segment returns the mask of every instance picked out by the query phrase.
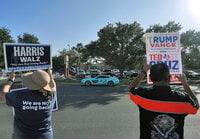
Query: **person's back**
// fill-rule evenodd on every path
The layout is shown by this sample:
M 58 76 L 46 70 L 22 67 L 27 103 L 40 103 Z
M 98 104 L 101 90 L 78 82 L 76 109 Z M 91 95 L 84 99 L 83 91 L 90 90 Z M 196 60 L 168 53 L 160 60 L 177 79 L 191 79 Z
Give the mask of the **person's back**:
M 152 88 L 138 88 L 140 84 L 140 81 L 144 78 L 145 74 L 144 74 L 148 69 L 146 65 L 145 72 L 142 72 L 131 85 L 130 93 L 130 97 L 139 108 L 140 114 L 140 139 L 182 139 L 183 135 L 184 119 L 187 114 L 196 114 L 198 107 L 198 101 L 194 97 L 190 95 L 185 87 L 189 87 L 183 83 L 187 93 L 181 92 L 172 91 L 169 85 L 169 70 L 165 64 L 159 64 L 151 67 L 150 75 L 152 80 L 154 84 Z M 183 80 L 180 78 L 181 82 Z
M 14 131 L 13 138 L 22 138 L 20 137 L 29 138 L 39 138 L 43 137 L 44 138 L 48 138 L 45 136 L 52 136 L 51 115 L 51 100 L 42 95 L 42 93 L 40 92 L 27 89 L 18 89 L 20 90 L 12 91 L 13 92 L 7 94 L 6 96 L 7 100 L 6 102 L 9 106 L 13 106 L 15 115 L 14 116 Z
M 15 75 L 14 71 L 11 73 L 9 78 L 7 82 L 3 87 L 1 94 L 0 92 L 0 97 L 4 100 L 5 100 L 8 106 L 10 106 L 14 107 L 14 126 L 13 139 L 53 139 L 53 132 L 51 122 L 52 109 L 51 105 L 54 94 L 53 94 L 56 90 L 56 85 L 53 79 L 50 68 L 49 68 L 47 74 L 45 71 L 39 70 L 32 72 L 27 73 L 22 76 L 22 80 L 23 84 L 28 88 L 24 89 L 18 89 L 13 91 L 9 91 L 11 86 L 15 79 Z

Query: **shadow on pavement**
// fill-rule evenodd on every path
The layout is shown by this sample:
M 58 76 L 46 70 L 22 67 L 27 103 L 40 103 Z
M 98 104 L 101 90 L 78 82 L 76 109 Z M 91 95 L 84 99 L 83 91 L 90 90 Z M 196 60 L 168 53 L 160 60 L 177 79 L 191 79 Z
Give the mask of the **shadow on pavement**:
M 58 101 L 59 109 L 63 109 L 67 107 L 85 108 L 86 107 L 90 106 L 92 104 L 102 105 L 106 105 L 111 103 L 120 99 L 120 97 L 127 94 L 128 92 L 128 87 L 126 86 L 117 86 L 113 87 L 101 86 L 92 86 L 88 87 L 77 85 L 57 85 L 58 99 Z
M 67 107 L 84 108 L 85 108 L 93 104 L 100 105 L 107 105 L 115 101 L 118 101 L 123 95 L 127 95 L 128 91 L 128 86 L 116 86 L 112 87 L 102 86 L 93 86 L 87 87 L 79 85 L 71 85 L 57 84 L 58 100 L 58 104 L 59 110 L 65 109 Z M 192 90 L 198 94 L 200 91 L 200 85 L 195 84 L 191 84 L 190 86 Z M 176 90 L 183 90 L 182 85 L 172 85 L 171 87 Z M 21 83 L 17 83 L 11 87 L 14 89 L 15 88 L 19 88 L 24 87 Z M 1 82 L 0 86 L 0 90 L 2 89 L 2 85 L 3 85 Z

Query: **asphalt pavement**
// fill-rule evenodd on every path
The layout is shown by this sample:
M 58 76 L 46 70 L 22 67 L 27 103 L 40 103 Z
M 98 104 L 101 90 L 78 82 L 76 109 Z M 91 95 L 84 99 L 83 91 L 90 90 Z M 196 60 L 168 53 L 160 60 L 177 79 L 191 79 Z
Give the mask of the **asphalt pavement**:
M 129 99 L 127 86 L 118 86 L 112 87 L 100 86 L 86 87 L 78 85 L 74 85 L 58 84 L 58 102 L 59 110 L 54 112 L 52 117 L 54 133 L 54 139 L 139 139 L 139 116 L 138 109 Z M 12 121 L 13 123 L 12 109 L 8 107 L 4 102 L 0 102 L 0 124 L 1 122 L 0 131 L 0 139 L 10 139 L 12 134 Z M 200 139 L 200 112 L 196 115 L 190 115 L 186 117 L 185 124 L 185 139 Z M 191 86 L 194 91 L 198 92 L 199 87 L 195 85 Z M 197 94 L 198 99 L 200 100 L 200 94 Z M 176 89 L 180 89 L 180 87 L 175 87 Z

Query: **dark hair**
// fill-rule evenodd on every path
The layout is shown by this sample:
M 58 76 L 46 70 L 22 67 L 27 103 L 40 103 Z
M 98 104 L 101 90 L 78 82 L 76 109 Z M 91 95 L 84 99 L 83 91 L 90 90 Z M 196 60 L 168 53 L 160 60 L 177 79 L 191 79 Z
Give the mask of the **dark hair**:
M 169 69 L 167 65 L 164 63 L 160 63 L 158 64 L 152 65 L 150 69 L 150 77 L 152 81 L 169 81 L 169 77 L 171 76 L 169 76 L 170 72 L 169 74 Z
M 39 92 L 42 93 L 43 96 L 47 99 L 48 99 L 52 98 L 52 94 L 51 91 L 43 90 L 45 89 L 40 89 Z

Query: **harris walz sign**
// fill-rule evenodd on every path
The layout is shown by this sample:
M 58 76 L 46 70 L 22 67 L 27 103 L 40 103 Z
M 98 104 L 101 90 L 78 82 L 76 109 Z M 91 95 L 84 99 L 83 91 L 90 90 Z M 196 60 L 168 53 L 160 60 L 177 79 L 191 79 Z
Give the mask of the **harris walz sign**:
M 52 67 L 51 51 L 51 47 L 50 45 L 42 44 L 24 44 L 8 43 L 4 43 L 4 53 L 5 67 L 6 71 L 11 72 L 12 70 L 17 71 L 38 70 L 36 69 L 46 69 L 51 66 Z

